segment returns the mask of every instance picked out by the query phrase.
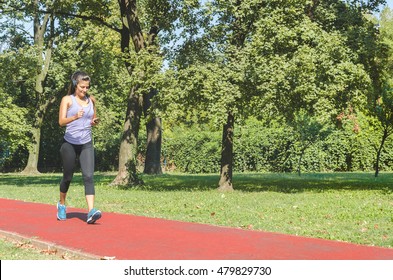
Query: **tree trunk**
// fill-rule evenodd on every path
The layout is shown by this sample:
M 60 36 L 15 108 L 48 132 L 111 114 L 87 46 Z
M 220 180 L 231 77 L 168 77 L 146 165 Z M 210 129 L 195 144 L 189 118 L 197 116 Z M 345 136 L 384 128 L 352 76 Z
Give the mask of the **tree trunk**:
M 158 94 L 157 90 L 153 89 L 148 93 L 144 95 L 144 105 L 143 103 L 144 113 L 145 117 L 148 121 L 146 125 L 147 140 L 147 144 L 144 172 L 146 174 L 157 175 L 162 174 L 161 162 L 161 154 L 162 132 L 162 123 L 160 118 L 150 117 L 149 109 L 151 106 L 151 100 L 154 96 Z
M 233 163 L 233 148 L 234 126 L 234 117 L 232 113 L 228 111 L 227 121 L 223 128 L 222 146 L 221 157 L 221 165 L 219 185 L 218 190 L 223 191 L 232 191 L 233 189 L 232 177 Z
M 31 175 L 35 174 L 39 174 L 38 167 L 37 169 L 38 164 L 40 145 L 41 131 L 41 127 L 33 127 L 31 131 L 32 135 L 31 140 L 32 138 L 32 142 L 30 147 L 29 148 L 29 153 L 28 160 L 27 164 L 22 172 L 22 174 Z
M 162 137 L 161 128 L 161 118 L 155 118 L 146 124 L 147 134 L 147 146 L 145 163 L 144 172 L 146 174 L 156 174 L 154 175 L 162 174 L 161 161 L 161 141 Z
M 132 87 L 130 91 L 130 95 L 128 99 L 126 118 L 123 129 L 119 153 L 119 160 L 118 173 L 111 185 L 126 185 L 131 182 L 129 182 L 130 176 L 128 168 L 130 165 L 136 162 L 137 150 L 137 142 L 140 125 L 140 120 L 142 112 L 142 105 L 143 99 L 139 95 L 135 93 L 136 89 L 135 87 Z
M 40 148 L 41 130 L 45 113 L 50 104 L 54 102 L 57 97 L 54 96 L 43 101 L 44 91 L 42 84 L 44 83 L 44 77 L 46 77 L 46 73 L 41 72 L 36 78 L 36 84 L 35 91 L 37 94 L 37 99 L 38 97 L 37 103 L 41 105 L 39 105 L 34 116 L 34 122 L 35 122 L 31 131 L 31 145 L 28 150 L 29 152 L 28 161 L 26 166 L 22 172 L 24 174 L 39 174 L 38 168 L 38 164 Z M 42 104 L 39 103 L 45 102 Z
M 298 176 L 301 176 L 301 169 L 302 159 L 304 154 L 304 150 L 302 150 L 299 156 L 298 164 L 297 169 Z
M 28 161 L 26 166 L 22 172 L 24 174 L 39 174 L 38 168 L 38 164 L 40 148 L 41 131 L 44 115 L 50 103 L 54 102 L 55 98 L 49 98 L 44 101 L 44 104 L 39 105 L 34 116 L 34 122 L 35 122 L 31 131 L 31 145 L 28 150 L 29 152 Z M 35 91 L 37 94 L 37 99 L 38 97 L 37 103 L 40 104 L 43 100 L 44 90 L 42 85 L 44 81 L 43 78 L 47 76 L 45 72 L 44 76 L 42 72 L 36 77 L 36 84 Z
M 312 143 L 311 140 L 310 142 L 304 145 L 301 149 L 299 156 L 298 164 L 297 169 L 298 176 L 301 176 L 301 167 L 303 158 L 305 154 L 305 152 Z
M 135 85 L 131 90 L 128 100 L 126 118 L 123 130 L 119 153 L 119 162 L 118 173 L 111 185 L 122 185 L 133 184 L 132 180 L 135 178 L 135 184 L 141 183 L 141 180 L 139 180 L 137 174 L 130 174 L 130 171 L 136 173 L 136 163 L 138 136 L 140 125 L 140 120 L 143 109 L 143 97 L 136 93 L 137 88 Z M 131 64 L 129 59 L 131 49 L 133 49 L 137 53 L 146 46 L 137 11 L 137 0 L 119 0 L 120 15 L 122 22 L 122 28 L 120 33 L 121 37 L 121 48 L 122 52 L 125 56 L 125 65 L 128 72 L 132 77 L 135 65 Z M 131 44 L 130 40 L 132 40 L 133 48 L 131 48 Z
M 380 158 L 384 144 L 389 135 L 389 134 L 386 128 L 385 127 L 384 132 L 381 141 L 380 145 L 377 151 L 376 161 L 375 168 L 375 177 L 378 177 L 379 171 L 379 166 Z
M 37 71 L 35 79 L 35 92 L 37 97 L 36 101 L 38 105 L 34 117 L 34 124 L 31 133 L 32 133 L 31 144 L 29 151 L 28 163 L 22 172 L 24 174 L 38 174 L 38 163 L 40 147 L 41 129 L 44 115 L 50 103 L 54 101 L 53 97 L 51 98 L 45 98 L 44 83 L 47 77 L 52 55 L 52 49 L 54 41 L 54 36 L 53 32 L 54 28 L 54 17 L 49 14 L 45 14 L 41 24 L 39 14 L 34 14 L 34 44 L 37 48 L 38 52 L 37 53 Z M 49 28 L 50 35 L 48 39 L 46 48 L 44 48 L 45 38 L 45 34 L 47 31 L 47 26 L 50 22 L 50 30 Z M 38 7 L 39 3 L 35 1 L 34 5 Z M 43 53 L 43 49 L 45 49 L 44 56 Z

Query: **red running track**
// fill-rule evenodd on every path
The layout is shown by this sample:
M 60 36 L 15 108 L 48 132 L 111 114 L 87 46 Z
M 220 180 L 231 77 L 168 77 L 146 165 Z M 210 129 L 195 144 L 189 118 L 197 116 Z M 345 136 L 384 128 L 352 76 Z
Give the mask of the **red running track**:
M 0 198 L 0 230 L 12 234 L 39 241 L 50 243 L 60 247 L 100 257 L 114 257 L 118 260 L 393 260 L 393 249 L 368 246 L 362 246 L 348 243 L 259 231 L 255 231 L 191 223 L 113 213 L 103 213 L 103 217 L 95 224 L 91 225 L 86 224 L 86 210 L 73 208 L 67 208 L 67 221 L 56 221 L 56 205 L 51 205 L 25 202 Z

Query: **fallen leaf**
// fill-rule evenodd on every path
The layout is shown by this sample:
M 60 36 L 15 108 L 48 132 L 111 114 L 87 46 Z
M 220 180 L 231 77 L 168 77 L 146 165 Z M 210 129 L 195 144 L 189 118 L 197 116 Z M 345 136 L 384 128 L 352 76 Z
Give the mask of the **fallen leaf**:
M 19 248 L 31 248 L 35 247 L 33 245 L 29 243 L 21 242 L 20 243 L 19 241 L 15 243 L 15 246 Z
M 102 260 L 115 260 L 116 257 L 114 256 L 105 256 L 100 259 Z
M 42 250 L 41 253 L 43 254 L 50 255 L 54 255 L 58 252 L 57 251 L 56 249 L 48 249 L 46 250 Z
M 67 260 L 71 260 L 70 256 L 69 258 L 67 254 L 65 254 L 61 256 L 63 258 L 61 259 Z

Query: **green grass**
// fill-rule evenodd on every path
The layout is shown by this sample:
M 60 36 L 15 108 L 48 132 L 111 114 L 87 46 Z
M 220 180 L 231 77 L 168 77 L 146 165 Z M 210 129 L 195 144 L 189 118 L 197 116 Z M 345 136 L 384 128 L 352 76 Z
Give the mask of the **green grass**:
M 393 248 L 393 173 L 381 173 L 377 179 L 370 173 L 344 173 L 304 174 L 300 177 L 294 174 L 234 174 L 235 192 L 217 192 L 218 175 L 193 175 L 167 174 L 160 176 L 143 176 L 145 186 L 128 189 L 121 189 L 108 186 L 116 175 L 97 173 L 95 177 L 96 187 L 96 206 L 104 212 L 115 212 L 233 227 L 276 232 L 335 240 Z M 0 174 L 0 197 L 52 204 L 55 205 L 58 199 L 60 174 L 46 174 L 38 176 L 22 176 L 18 174 Z M 86 208 L 81 175 L 76 175 L 69 191 L 67 205 L 73 207 Z

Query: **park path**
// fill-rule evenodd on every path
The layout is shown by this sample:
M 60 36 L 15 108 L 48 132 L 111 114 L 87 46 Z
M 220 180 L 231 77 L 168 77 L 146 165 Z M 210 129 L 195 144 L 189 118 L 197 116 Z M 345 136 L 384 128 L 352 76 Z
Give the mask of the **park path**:
M 393 249 L 359 245 L 313 238 L 308 238 L 268 232 L 246 230 L 153 218 L 114 213 L 103 213 L 103 217 L 95 224 L 91 225 L 86 224 L 86 209 L 67 208 L 67 221 L 56 221 L 56 206 L 38 203 L 33 203 L 0 198 L 0 234 L 22 238 L 56 248 L 78 252 L 87 259 L 146 260 L 393 260 Z

